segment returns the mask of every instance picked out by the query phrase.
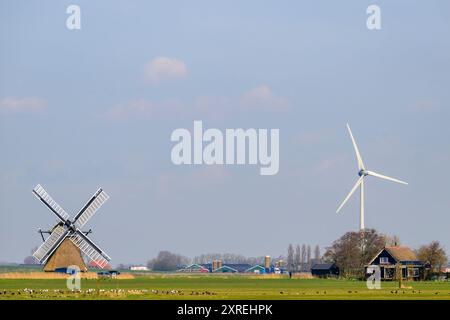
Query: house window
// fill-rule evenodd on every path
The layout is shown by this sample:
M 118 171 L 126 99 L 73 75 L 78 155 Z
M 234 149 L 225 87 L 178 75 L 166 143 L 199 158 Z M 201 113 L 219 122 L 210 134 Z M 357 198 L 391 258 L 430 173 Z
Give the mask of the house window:
M 388 264 L 389 262 L 389 261 L 388 257 L 380 257 L 380 264 Z
M 413 277 L 419 277 L 419 268 L 413 268 Z

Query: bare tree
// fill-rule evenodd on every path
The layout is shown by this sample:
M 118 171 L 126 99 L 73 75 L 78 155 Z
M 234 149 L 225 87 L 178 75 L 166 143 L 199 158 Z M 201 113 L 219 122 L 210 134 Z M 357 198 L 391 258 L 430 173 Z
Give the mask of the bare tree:
M 305 271 L 310 271 L 311 267 L 311 247 L 309 244 L 307 247 L 307 257 L 306 259 L 307 263 L 306 262 L 307 266 L 307 270 Z
M 333 262 L 338 266 L 343 276 L 352 276 L 363 277 L 364 267 L 385 245 L 385 237 L 372 229 L 365 229 L 364 231 L 358 232 L 348 232 L 333 242 L 332 246 L 328 247 L 324 257 L 326 261 Z
M 173 271 L 182 266 L 189 263 L 189 259 L 181 255 L 172 253 L 168 251 L 160 251 L 157 257 L 151 260 L 146 265 L 153 270 L 158 271 Z
M 294 269 L 295 271 L 299 271 L 300 270 L 301 260 L 301 249 L 299 244 L 297 244 L 295 248 L 294 259 L 294 263 L 295 267 Z
M 39 262 L 33 257 L 33 253 L 39 248 L 37 247 L 33 247 L 35 248 L 31 249 L 31 255 L 24 258 L 24 264 L 39 264 Z
M 302 272 L 305 271 L 306 260 L 307 256 L 306 249 L 306 245 L 304 244 L 302 244 L 301 251 L 301 270 Z
M 287 258 L 287 267 L 289 271 L 293 271 L 294 267 L 294 251 L 292 243 L 291 245 L 290 243 L 288 247 Z
M 25 257 L 23 262 L 25 263 L 23 264 L 29 265 L 34 264 L 38 264 L 36 260 L 33 256 L 28 256 L 26 257 Z
M 391 236 L 389 235 L 385 235 L 385 246 L 397 246 L 401 245 L 400 239 L 399 237 L 395 235 Z
M 320 261 L 320 249 L 319 245 L 316 245 L 314 251 L 314 257 L 315 263 L 319 263 Z
M 436 272 L 440 272 L 447 261 L 446 253 L 444 249 L 438 241 L 432 241 L 430 244 L 421 246 L 416 252 L 419 260 L 429 263 L 432 271 Z

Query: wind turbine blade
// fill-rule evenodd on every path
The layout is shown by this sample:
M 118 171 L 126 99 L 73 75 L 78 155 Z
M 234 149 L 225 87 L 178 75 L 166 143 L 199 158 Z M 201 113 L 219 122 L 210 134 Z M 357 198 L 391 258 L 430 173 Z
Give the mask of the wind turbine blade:
M 345 204 L 355 191 L 362 182 L 364 178 L 364 176 L 361 176 L 357 181 L 356 183 L 344 200 L 339 207 L 336 212 L 336 213 L 340 213 L 339 212 Z
M 368 175 L 377 177 L 383 179 L 398 183 L 406 185 L 408 185 L 408 183 L 394 178 L 383 175 L 380 174 L 372 171 L 366 171 Z
M 358 165 L 359 170 L 364 169 L 365 169 L 359 150 L 353 135 L 349 125 L 347 122 L 347 128 L 351 138 L 354 149 L 356 154 Z

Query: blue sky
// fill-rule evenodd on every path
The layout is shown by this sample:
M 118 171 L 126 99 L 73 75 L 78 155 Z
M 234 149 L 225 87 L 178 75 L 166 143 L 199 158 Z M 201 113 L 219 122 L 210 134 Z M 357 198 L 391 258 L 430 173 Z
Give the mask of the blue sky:
M 190 256 L 207 252 L 232 252 L 255 256 L 284 254 L 289 243 L 308 243 L 325 247 L 345 232 L 358 228 L 358 202 L 355 196 L 338 216 L 335 209 L 357 179 L 357 165 L 345 125 L 350 122 L 367 168 L 408 181 L 408 187 L 372 179 L 366 183 L 366 225 L 382 232 L 399 235 L 403 243 L 414 247 L 439 239 L 449 251 L 450 200 L 448 193 L 450 150 L 449 104 L 450 44 L 450 4 L 445 1 L 197 1 L 33 1 L 29 2 L 1 1 L 0 14 L 0 261 L 20 261 L 41 241 L 35 230 L 53 225 L 55 217 L 30 194 L 38 182 L 69 212 L 76 212 L 100 185 L 112 197 L 90 222 L 94 239 L 113 259 L 113 263 L 146 261 L 163 248 Z M 177 128 L 192 129 L 194 120 L 202 120 L 205 128 L 280 128 L 280 172 L 274 176 L 259 176 L 259 166 L 174 166 L 170 159 L 170 133 Z M 366 7 L 372 3 L 381 6 L 382 30 L 370 32 L 366 27 Z M 81 7 L 81 30 L 66 29 L 66 7 L 72 3 Z M 169 69 L 160 69 L 157 58 L 170 57 Z M 249 102 L 247 96 L 258 98 Z

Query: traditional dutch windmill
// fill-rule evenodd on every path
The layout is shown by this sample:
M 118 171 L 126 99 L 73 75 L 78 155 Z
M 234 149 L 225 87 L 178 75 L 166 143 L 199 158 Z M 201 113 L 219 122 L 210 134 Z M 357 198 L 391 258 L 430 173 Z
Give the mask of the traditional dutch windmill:
M 109 197 L 100 187 L 90 200 L 86 203 L 73 220 L 69 220 L 69 214 L 56 203 L 41 185 L 37 185 L 33 190 L 34 195 L 46 205 L 57 217 L 59 221 L 51 231 L 42 231 L 39 229 L 44 241 L 33 255 L 41 264 L 45 264 L 44 271 L 55 271 L 59 269 L 64 269 L 70 266 L 75 265 L 79 267 L 81 271 L 88 271 L 81 253 L 85 254 L 98 267 L 103 268 L 107 266 L 111 258 L 103 251 L 87 236 L 91 231 L 81 231 L 81 229 L 90 219 Z M 42 233 L 50 233 L 46 240 Z

